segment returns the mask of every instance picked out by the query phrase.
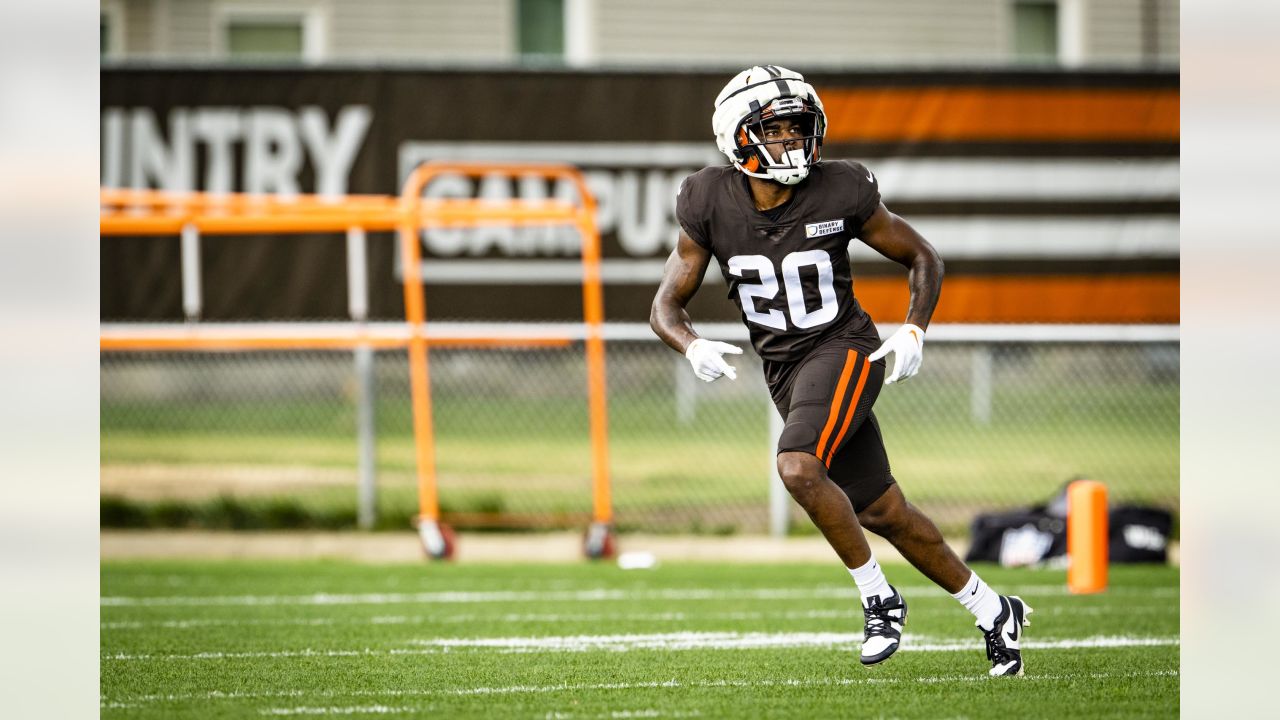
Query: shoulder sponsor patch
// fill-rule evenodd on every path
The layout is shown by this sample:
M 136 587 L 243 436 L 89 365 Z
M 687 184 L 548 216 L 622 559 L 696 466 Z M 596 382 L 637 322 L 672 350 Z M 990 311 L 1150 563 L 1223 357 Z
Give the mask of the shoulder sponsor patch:
M 805 229 L 806 233 L 806 237 L 810 238 L 828 235 L 840 232 L 844 230 L 844 219 L 838 219 L 826 221 L 806 224 Z

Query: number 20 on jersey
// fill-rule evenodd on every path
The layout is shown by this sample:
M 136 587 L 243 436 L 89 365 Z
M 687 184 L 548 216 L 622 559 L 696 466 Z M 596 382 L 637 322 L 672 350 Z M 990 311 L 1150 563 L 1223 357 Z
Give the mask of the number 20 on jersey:
M 790 253 L 783 258 L 781 265 L 783 288 L 792 325 L 801 329 L 814 328 L 832 321 L 838 315 L 838 303 L 834 286 L 832 264 L 828 252 L 820 248 Z M 781 310 L 774 308 L 765 313 L 757 309 L 755 299 L 773 300 L 780 290 L 773 262 L 765 255 L 739 255 L 728 259 L 729 272 L 740 279 L 747 270 L 758 274 L 758 282 L 739 282 L 738 290 L 741 307 L 748 321 L 781 331 L 787 331 L 787 323 Z M 804 288 L 801 278 L 801 269 L 812 266 L 816 269 L 820 303 L 816 309 L 810 310 L 806 307 Z

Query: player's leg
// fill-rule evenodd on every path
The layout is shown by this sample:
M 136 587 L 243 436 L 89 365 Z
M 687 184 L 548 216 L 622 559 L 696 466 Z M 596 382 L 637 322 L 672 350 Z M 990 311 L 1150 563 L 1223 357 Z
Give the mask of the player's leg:
M 787 490 L 813 521 L 846 566 L 861 591 L 866 633 L 860 660 L 869 666 L 889 658 L 898 648 L 908 606 L 887 580 L 872 554 L 848 496 L 828 477 L 827 464 L 847 435 L 869 411 L 883 376 L 883 364 L 867 363 L 865 356 L 851 349 L 837 348 L 811 356 L 797 373 L 785 398 L 776 398 L 786 422 L 779 442 L 778 471 Z
M 1001 597 L 961 560 L 947 544 L 933 521 L 908 501 L 890 474 L 887 456 L 874 413 L 834 456 L 829 473 L 849 497 L 863 528 L 886 539 L 917 569 L 948 592 L 976 617 L 976 623 L 986 639 L 988 659 L 992 662 L 991 675 L 1014 675 L 1022 673 L 1020 642 L 1022 626 L 1029 623 L 1026 617 L 1032 610 L 1019 597 Z
M 846 495 L 827 476 L 826 468 L 814 455 L 799 451 L 781 452 L 777 458 L 779 473 L 787 490 L 810 518 L 848 568 L 856 568 L 866 564 L 870 559 L 870 549 L 856 515 Z
M 945 542 L 935 524 L 915 506 L 908 502 L 890 472 L 888 460 L 877 420 L 873 412 L 840 450 L 831 465 L 830 474 L 849 496 L 865 529 L 887 539 L 901 554 L 927 577 L 951 593 L 956 593 L 965 586 L 971 572 Z
M 848 498 L 828 477 L 827 466 L 830 457 L 846 435 L 860 401 L 873 401 L 874 391 L 868 393 L 867 380 L 871 366 L 863 355 L 851 349 L 836 347 L 814 353 L 798 369 L 784 394 L 774 398 L 785 421 L 779 441 L 777 461 L 779 474 L 786 489 L 809 516 L 847 567 L 858 568 L 870 561 L 870 549 Z

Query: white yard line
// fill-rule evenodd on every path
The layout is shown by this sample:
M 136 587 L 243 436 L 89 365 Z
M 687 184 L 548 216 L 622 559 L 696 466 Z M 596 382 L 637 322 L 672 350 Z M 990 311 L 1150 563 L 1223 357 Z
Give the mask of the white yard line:
M 433 638 L 414 641 L 412 648 L 313 649 L 227 652 L 217 651 L 183 654 L 114 653 L 102 655 L 102 660 L 115 662 L 148 661 L 166 662 L 241 659 L 325 658 L 424 655 L 447 653 L 462 649 L 475 650 L 490 650 L 503 653 L 558 652 L 625 652 L 651 650 L 659 651 L 823 648 L 852 649 L 860 644 L 861 635 L 856 633 L 775 633 L 679 632 L 652 634 L 449 638 Z M 1028 640 L 1024 646 L 1029 649 L 1083 649 L 1180 645 L 1179 637 L 1096 636 L 1089 638 L 1074 638 L 1051 640 Z M 961 640 L 905 635 L 900 651 L 941 652 L 980 650 L 984 646 L 975 640 Z
M 368 705 L 364 706 L 301 706 L 289 708 L 270 708 L 259 710 L 260 714 L 272 716 L 317 715 L 400 714 L 414 712 L 415 708 L 401 707 L 392 707 L 381 705 Z
M 173 630 L 202 629 L 208 627 L 265 626 L 274 625 L 290 626 L 361 625 L 398 625 L 484 623 L 573 622 L 672 622 L 718 620 L 756 621 L 766 619 L 822 619 L 861 618 L 862 613 L 850 607 L 846 609 L 770 612 L 723 612 L 701 613 L 671 612 L 649 613 L 512 613 L 494 614 L 468 613 L 452 615 L 417 615 L 375 616 L 367 618 L 340 617 L 261 619 L 177 619 L 146 621 L 108 621 L 100 623 L 100 630 Z
M 154 703 L 171 703 L 292 697 L 328 698 L 349 697 L 386 697 L 391 698 L 488 696 L 614 690 L 735 688 L 793 687 L 837 687 L 880 684 L 929 684 L 999 682 L 982 674 L 893 678 L 864 677 L 860 678 L 766 679 L 749 680 L 727 679 L 688 681 L 673 680 L 645 682 L 589 683 L 560 683 L 548 685 L 521 685 L 442 689 L 402 689 L 306 692 L 299 690 L 268 691 L 255 693 L 213 691 L 205 693 L 159 694 L 135 696 L 101 700 L 100 707 L 104 709 L 126 709 Z M 1178 670 L 1154 670 L 1122 673 L 1052 674 L 1032 674 L 1017 678 L 1014 682 L 1052 682 L 1125 678 L 1178 677 Z
M 140 621 L 105 621 L 100 623 L 101 630 L 196 630 L 213 627 L 372 625 L 445 625 L 481 622 L 485 623 L 574 622 L 670 622 L 731 620 L 735 621 L 831 619 L 862 618 L 859 609 L 850 607 L 845 609 L 828 609 L 797 611 L 673 612 L 645 613 L 507 613 L 495 614 L 473 613 L 433 615 L 383 615 L 367 617 L 264 618 L 250 619 L 235 618 L 217 619 L 171 619 Z M 1115 609 L 1106 607 L 1076 607 L 1051 606 L 1037 609 L 1037 613 L 1059 616 L 1101 616 L 1118 614 Z M 1127 603 L 1122 614 L 1175 615 L 1179 607 L 1166 603 L 1155 605 L 1142 605 Z
M 425 649 L 490 649 L 505 652 L 581 652 L 594 651 L 627 652 L 639 650 L 723 650 L 822 647 L 840 648 L 859 646 L 863 637 L 858 633 L 801 632 L 789 633 L 679 632 L 675 633 L 487 638 L 436 638 L 412 641 L 413 645 Z M 1025 647 L 1032 649 L 1064 649 L 1177 645 L 1179 638 L 1161 638 L 1118 636 L 1098 636 L 1094 638 L 1027 641 Z M 981 649 L 983 645 L 975 640 L 956 640 L 923 636 L 912 639 L 909 635 L 904 638 L 901 651 L 943 652 Z M 411 654 L 412 651 L 392 649 L 391 654 Z
M 101 607 L 228 606 L 363 605 L 408 604 L 446 604 L 504 602 L 517 603 L 540 602 L 586 602 L 656 600 L 688 601 L 842 599 L 857 599 L 856 587 L 832 586 L 811 588 L 766 588 L 735 590 L 700 588 L 651 590 L 597 589 L 570 591 L 445 591 L 410 593 L 317 593 L 305 595 L 163 596 L 105 596 L 100 599 Z M 1054 585 L 1002 587 L 1002 592 L 1032 596 L 1062 596 L 1070 593 L 1063 585 Z M 1151 597 L 1178 597 L 1177 588 L 1112 588 L 1108 593 Z M 909 597 L 942 597 L 948 594 L 936 586 L 904 587 L 899 589 Z
M 324 618 L 276 618 L 272 619 L 175 619 L 156 621 L 110 621 L 100 623 L 100 629 L 111 630 L 164 629 L 169 630 L 201 629 L 209 627 L 240 626 L 324 626 L 350 622 L 348 619 Z

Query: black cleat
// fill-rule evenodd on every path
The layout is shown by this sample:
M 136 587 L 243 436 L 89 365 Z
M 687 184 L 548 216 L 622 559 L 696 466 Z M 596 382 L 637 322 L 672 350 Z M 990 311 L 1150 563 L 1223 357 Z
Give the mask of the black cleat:
M 900 647 L 902 626 L 906 623 L 907 605 L 899 592 L 891 586 L 894 595 L 886 599 L 875 597 L 868 603 L 864 601 L 863 605 L 865 622 L 864 639 L 861 649 L 860 662 L 866 666 L 874 665 L 889 659 Z
M 1023 674 L 1024 666 L 1020 651 L 1020 642 L 1023 632 L 1022 627 L 1030 625 L 1029 616 L 1034 610 L 1017 596 L 1000 596 L 1002 611 L 997 617 L 993 629 L 988 631 L 981 628 L 985 637 L 987 658 L 992 662 L 991 676 L 1011 676 Z

